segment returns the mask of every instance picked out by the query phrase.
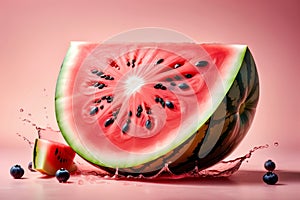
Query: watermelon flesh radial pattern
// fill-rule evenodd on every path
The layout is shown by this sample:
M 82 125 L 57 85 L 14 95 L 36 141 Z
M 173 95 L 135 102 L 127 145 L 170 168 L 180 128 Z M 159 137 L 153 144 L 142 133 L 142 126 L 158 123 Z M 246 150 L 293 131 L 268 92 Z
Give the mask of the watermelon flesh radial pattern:
M 259 96 L 259 83 L 255 63 L 247 45 L 196 44 L 192 43 L 138 43 L 106 44 L 82 42 L 72 42 L 63 63 L 57 82 L 55 105 L 58 124 L 67 143 L 82 157 L 91 163 L 111 172 L 117 168 L 120 173 L 131 174 L 150 174 L 157 171 L 168 164 L 170 169 L 177 173 L 182 173 L 195 167 L 204 168 L 216 163 L 229 154 L 239 143 L 248 131 L 253 119 Z

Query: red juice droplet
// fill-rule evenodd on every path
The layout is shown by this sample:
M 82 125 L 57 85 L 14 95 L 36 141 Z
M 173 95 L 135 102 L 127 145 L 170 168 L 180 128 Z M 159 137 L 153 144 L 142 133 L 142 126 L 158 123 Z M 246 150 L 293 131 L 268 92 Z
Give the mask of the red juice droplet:
M 24 112 L 24 109 L 22 108 L 19 109 L 20 112 Z
M 274 142 L 274 146 L 277 147 L 279 146 L 279 143 L 278 142 Z

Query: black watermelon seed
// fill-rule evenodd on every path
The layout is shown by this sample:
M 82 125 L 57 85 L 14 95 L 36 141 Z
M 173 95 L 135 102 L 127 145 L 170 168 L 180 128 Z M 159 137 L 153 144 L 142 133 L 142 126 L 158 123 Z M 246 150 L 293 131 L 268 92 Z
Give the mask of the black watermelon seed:
M 110 103 L 114 100 L 113 99 L 111 96 L 108 100 L 107 98 L 107 103 Z
M 208 65 L 208 62 L 206 61 L 198 61 L 198 62 L 194 64 L 198 67 L 204 67 Z
M 164 102 L 164 100 L 163 99 L 159 97 L 158 100 L 158 102 Z
M 99 110 L 98 107 L 93 107 L 92 109 L 91 107 L 90 114 L 90 115 L 94 115 L 98 113 Z
M 165 59 L 159 59 L 156 63 L 157 65 L 162 63 L 164 60 Z
M 102 98 L 102 100 L 106 100 L 107 96 L 102 96 L 101 100 Z
M 166 101 L 165 103 L 168 108 L 173 109 L 174 108 L 174 104 L 170 101 Z
M 104 74 L 103 72 L 99 71 L 98 73 L 97 71 L 97 76 L 100 76 Z
M 128 114 L 129 117 L 133 116 L 132 115 L 132 111 L 129 111 Z
M 96 69 L 95 69 L 91 70 L 92 75 L 93 74 L 95 74 L 99 71 Z
M 125 123 L 122 128 L 122 132 L 125 133 L 129 130 L 129 124 L 127 123 Z
M 188 78 L 192 78 L 192 74 L 185 74 L 185 77 Z
M 165 107 L 165 103 L 163 99 L 162 100 L 161 98 L 160 103 L 163 108 Z
M 136 67 L 135 66 L 135 64 L 136 60 L 134 58 L 132 61 L 132 68 Z
M 160 99 L 162 98 L 156 97 L 155 96 L 155 101 L 156 103 L 160 102 Z
M 160 83 L 156 83 L 158 84 L 154 85 L 155 90 L 156 89 L 160 89 L 163 85 Z
M 142 112 L 143 110 L 142 106 L 140 104 L 137 109 L 137 112 Z
M 110 125 L 113 124 L 114 120 L 113 118 L 110 118 L 106 120 L 104 124 L 105 128 L 106 127 Z
M 110 77 L 109 80 L 114 80 L 114 77 Z
M 119 110 L 117 110 L 113 112 L 113 116 L 116 118 L 118 116 L 119 112 Z
M 131 119 L 128 119 L 127 118 L 126 123 L 130 124 L 128 123 L 131 123 Z
M 110 76 L 108 74 L 105 78 L 106 80 L 110 80 Z
M 170 85 L 175 86 L 176 86 L 176 83 L 175 82 L 171 82 Z
M 98 107 L 102 110 L 104 109 L 104 105 L 100 105 L 102 106 Z
M 103 74 L 99 77 L 104 78 L 107 76 L 104 74 Z
M 177 80 L 181 80 L 181 77 L 178 75 L 177 74 L 174 78 Z
M 178 63 L 177 63 L 174 65 L 174 69 L 181 67 L 182 65 Z
M 97 87 L 101 84 L 98 82 L 97 82 L 92 86 Z
M 55 151 L 55 157 L 58 153 L 58 148 L 56 148 Z
M 128 60 L 127 64 L 128 68 L 130 66 L 130 62 Z
M 173 81 L 173 79 L 171 78 L 166 78 L 166 81 L 169 82 Z
M 178 86 L 180 89 L 185 90 L 189 88 L 189 87 L 190 86 L 185 83 L 180 83 Z
M 136 117 L 140 118 L 141 116 L 141 112 L 137 112 L 136 115 Z
M 161 88 L 159 89 L 165 90 L 168 88 L 165 86 L 161 86 Z
M 152 122 L 148 119 L 145 123 L 145 127 L 148 129 L 151 129 L 152 127 Z
M 147 114 L 152 114 L 151 109 L 149 107 L 146 111 Z
M 101 99 L 97 99 L 96 101 L 95 99 L 95 103 L 101 103 Z
M 103 89 L 105 86 L 106 85 L 102 83 L 100 84 L 99 84 L 98 88 L 101 89 Z

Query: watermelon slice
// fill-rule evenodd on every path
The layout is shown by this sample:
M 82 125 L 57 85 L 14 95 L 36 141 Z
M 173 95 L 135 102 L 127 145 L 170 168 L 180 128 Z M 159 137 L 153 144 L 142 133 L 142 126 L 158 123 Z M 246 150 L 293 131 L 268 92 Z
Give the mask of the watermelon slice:
M 75 164 L 74 165 L 73 160 L 76 154 L 72 149 L 72 148 L 64 144 L 49 140 L 41 139 L 36 139 L 35 141 L 33 155 L 33 168 L 38 171 L 42 173 L 47 175 L 54 176 L 57 170 L 61 168 L 64 168 L 71 172 L 75 171 L 77 168 Z
M 175 173 L 182 173 L 192 169 L 197 165 L 198 168 L 204 168 L 216 163 L 229 154 L 240 142 L 247 132 L 252 123 L 259 96 L 259 83 L 255 63 L 247 45 L 198 44 L 192 43 L 140 43 L 104 44 L 84 42 L 72 42 L 62 65 L 57 84 L 55 101 L 57 122 L 66 141 L 81 157 L 107 171 L 112 171 L 116 169 L 125 174 L 150 174 L 159 170 L 167 164 Z

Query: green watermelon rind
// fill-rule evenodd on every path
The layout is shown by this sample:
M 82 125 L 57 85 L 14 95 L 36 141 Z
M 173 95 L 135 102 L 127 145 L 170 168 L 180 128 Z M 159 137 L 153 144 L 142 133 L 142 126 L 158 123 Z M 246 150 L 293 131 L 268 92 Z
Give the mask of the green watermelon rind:
M 91 154 L 83 148 L 85 146 L 84 145 L 80 143 L 80 141 L 73 138 L 67 133 L 72 132 L 74 132 L 70 126 L 69 128 L 67 121 L 65 120 L 61 120 L 63 117 L 62 113 L 59 111 L 63 110 L 63 103 L 60 103 L 60 97 L 63 97 L 64 88 L 56 87 L 55 98 L 55 111 L 57 122 L 59 126 L 61 132 L 65 140 L 74 151 L 81 157 L 88 161 L 92 162 L 96 159 L 93 159 Z M 62 64 L 58 80 L 57 81 L 57 86 L 62 85 L 66 85 L 67 81 L 68 83 L 68 78 L 66 78 L 66 75 L 68 75 L 68 71 L 72 71 L 73 70 L 69 68 L 69 66 L 73 66 L 74 62 L 72 61 L 76 60 L 77 55 L 80 45 L 85 44 L 85 42 L 71 42 L 70 48 L 69 48 L 65 57 Z M 105 164 L 97 162 L 99 163 L 96 163 L 102 166 Z
M 201 123 L 193 127 L 192 131 L 183 138 L 176 140 L 176 143 L 166 149 L 158 154 L 151 156 L 148 155 L 143 158 L 130 163 L 128 162 L 120 163 L 119 157 L 118 159 L 112 158 L 109 163 L 101 161 L 93 156 L 93 153 L 90 153 L 80 141 L 72 136 L 74 133 L 74 127 L 70 127 L 70 124 L 68 120 L 64 119 L 64 115 L 62 114 L 61 110 L 65 109 L 64 100 L 60 98 L 64 97 L 65 87 L 58 87 L 61 86 L 66 86 L 68 82 L 70 72 L 72 72 L 72 67 L 74 68 L 77 56 L 80 52 L 81 45 L 87 45 L 90 43 L 82 42 L 72 42 L 63 62 L 57 84 L 55 100 L 55 104 L 56 118 L 62 134 L 66 141 L 73 149 L 77 154 L 85 159 L 90 162 L 94 164 L 106 167 L 117 168 L 127 168 L 132 167 L 146 163 L 156 159 L 167 153 L 173 149 L 179 146 L 191 137 L 210 117 L 215 111 L 224 98 L 231 87 L 242 65 L 245 55 L 247 49 L 248 49 L 247 45 L 227 45 L 238 51 L 236 56 L 231 60 L 235 61 L 230 68 L 230 72 L 228 76 L 223 83 L 224 91 L 221 96 L 218 97 L 212 109 L 208 110 L 206 114 L 202 118 Z

